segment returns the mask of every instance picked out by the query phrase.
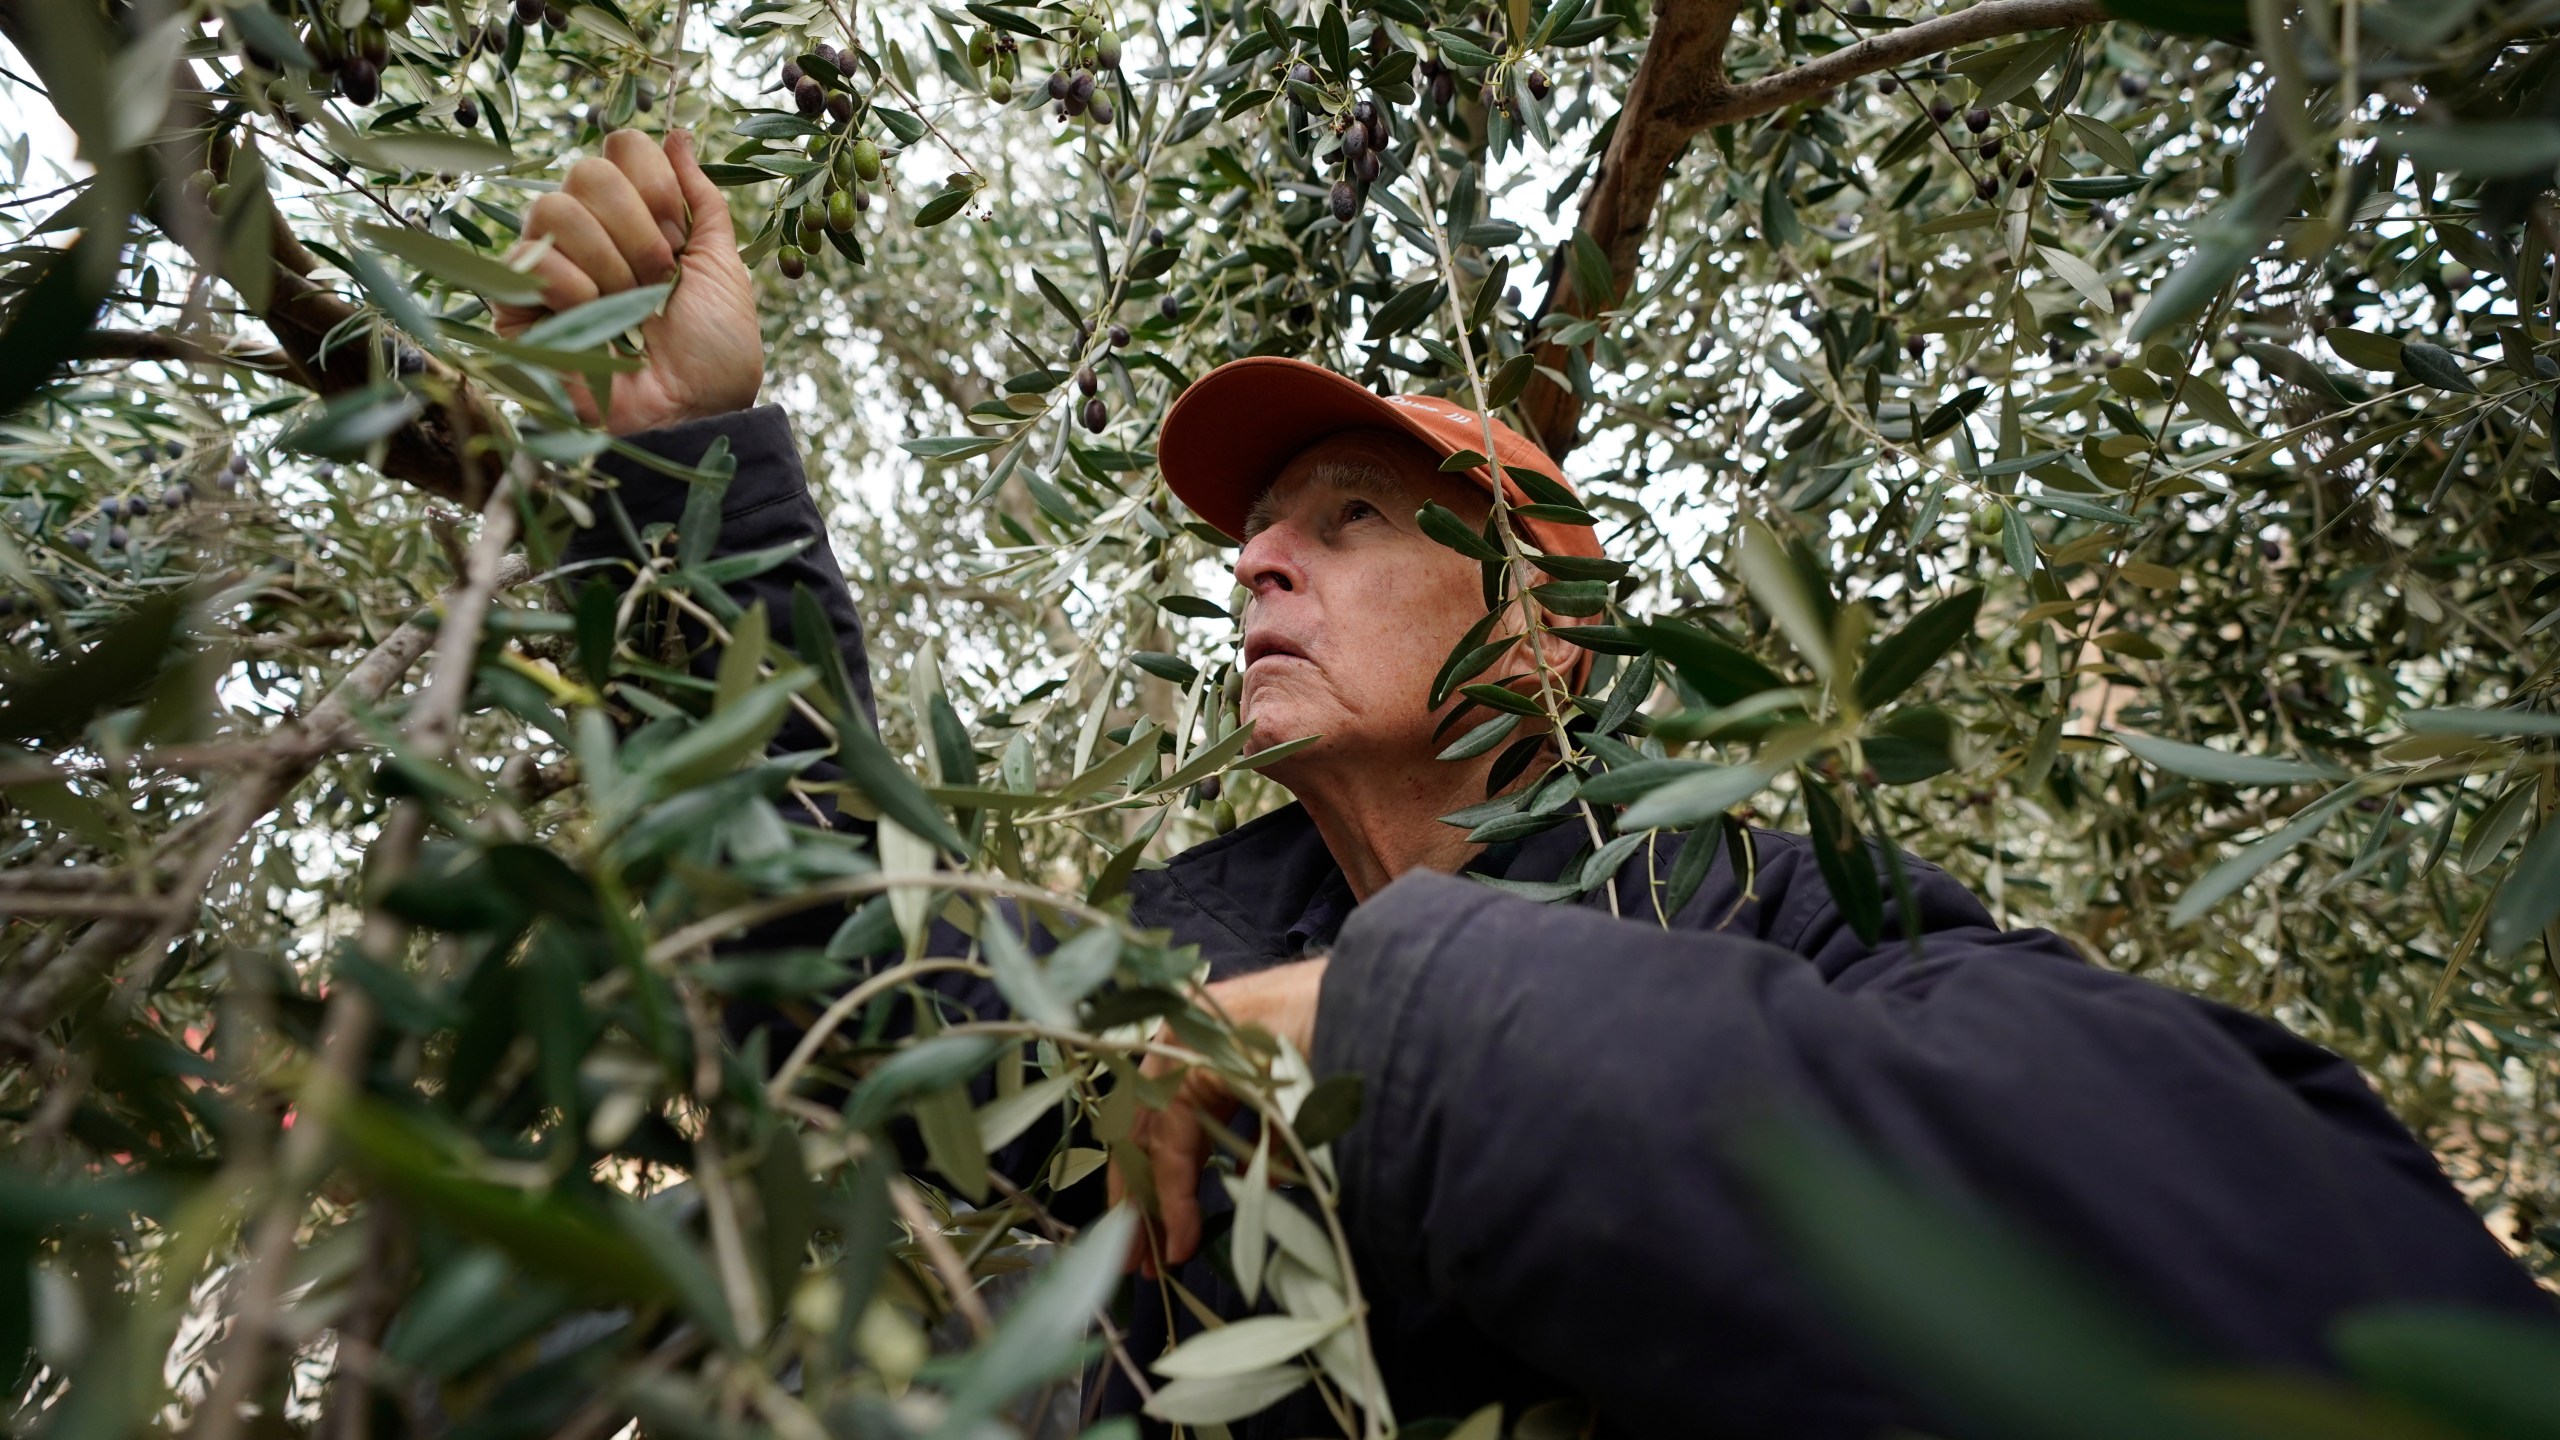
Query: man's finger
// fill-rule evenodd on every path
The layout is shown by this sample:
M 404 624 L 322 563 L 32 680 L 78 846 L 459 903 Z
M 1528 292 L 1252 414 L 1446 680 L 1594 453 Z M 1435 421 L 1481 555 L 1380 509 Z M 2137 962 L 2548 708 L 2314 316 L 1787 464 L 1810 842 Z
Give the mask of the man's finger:
M 726 197 L 701 168 L 696 155 L 693 137 L 688 131 L 670 131 L 663 147 L 689 215 L 689 232 L 683 248 L 688 256 L 704 249 L 735 249 L 735 233 Z
M 589 278 L 595 293 L 609 294 L 632 288 L 638 283 L 618 247 L 582 200 L 563 189 L 537 198 L 528 211 L 528 236 L 552 238 L 554 247 L 551 258 L 562 259 Z M 557 272 L 546 260 L 534 271 L 548 279 Z M 554 311 L 570 308 L 547 295 L 545 304 Z
M 1167 1265 L 1183 1264 L 1197 1251 L 1202 1227 L 1197 1194 L 1207 1150 L 1207 1139 L 1198 1113 L 1191 1102 L 1187 1092 L 1159 1116 L 1147 1139 L 1164 1239 L 1163 1258 Z
M 681 252 L 687 239 L 684 197 L 665 151 L 639 130 L 622 129 L 605 136 L 604 155 L 623 172 L 673 252 Z
M 675 248 L 663 234 L 632 181 L 619 165 L 607 159 L 589 158 L 571 167 L 563 188 L 583 204 L 602 229 L 637 283 L 654 284 L 671 276 L 675 268 Z
M 504 305 L 497 308 L 494 318 L 500 335 L 510 338 L 547 315 L 566 311 L 595 299 L 602 293 L 594 278 L 555 247 L 542 255 L 528 271 L 543 287 L 543 304 L 535 307 Z

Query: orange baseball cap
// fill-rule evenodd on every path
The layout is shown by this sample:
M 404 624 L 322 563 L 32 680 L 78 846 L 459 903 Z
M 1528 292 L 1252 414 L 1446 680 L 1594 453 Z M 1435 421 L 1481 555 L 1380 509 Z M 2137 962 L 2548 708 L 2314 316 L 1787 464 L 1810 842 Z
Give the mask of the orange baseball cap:
M 1285 357 L 1251 357 L 1222 364 L 1191 384 L 1174 402 L 1160 429 L 1157 463 L 1170 488 L 1206 522 L 1231 538 L 1241 538 L 1251 507 L 1291 459 L 1321 438 L 1351 429 L 1392 429 L 1412 435 L 1441 457 L 1484 452 L 1488 421 L 1477 413 L 1433 396 L 1380 396 L 1350 378 L 1309 362 Z M 1516 524 L 1543 553 L 1603 558 L 1595 527 L 1551 519 L 1519 516 Z M 1508 470 L 1529 470 L 1574 493 L 1555 461 L 1527 439 L 1495 419 L 1490 422 L 1495 461 Z M 1512 506 L 1537 502 L 1506 474 L 1500 482 Z M 1480 465 L 1463 473 L 1491 495 L 1496 487 L 1490 466 Z

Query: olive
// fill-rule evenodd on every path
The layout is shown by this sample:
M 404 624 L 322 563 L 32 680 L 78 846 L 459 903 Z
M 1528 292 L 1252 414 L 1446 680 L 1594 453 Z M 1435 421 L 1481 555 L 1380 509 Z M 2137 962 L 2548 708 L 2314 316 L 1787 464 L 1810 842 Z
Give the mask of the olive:
M 839 92 L 826 97 L 826 109 L 831 119 L 841 122 L 850 120 L 855 112 L 852 98 L 845 93 Z
M 1356 176 L 1363 182 L 1374 182 L 1378 177 L 1382 167 L 1379 153 L 1372 150 L 1360 154 L 1353 162 L 1353 169 Z
M 2015 177 L 2016 184 L 2023 188 L 2034 186 L 2036 179 L 2036 173 L 2032 165 L 2025 165 L 2020 167 Z
M 1455 83 L 1452 76 L 1445 71 L 1431 78 L 1431 95 L 1434 102 L 1445 109 L 1453 102 L 1455 93 Z
M 339 90 L 350 102 L 358 106 L 369 106 L 379 98 L 379 72 L 374 63 L 361 56 L 349 57 L 340 70 L 338 76 Z
M 565 30 L 569 24 L 569 13 L 562 7 L 556 4 L 546 4 L 543 13 L 543 23 L 549 29 L 555 31 Z
M 1014 89 L 1012 83 L 1000 73 L 990 77 L 986 85 L 986 92 L 991 100 L 999 104 L 1009 103 L 1014 97 Z
M 801 209 L 798 216 L 797 229 L 802 245 L 813 249 L 821 239 L 824 226 L 823 208 L 816 206 L 808 206 Z
M 163 452 L 166 458 L 173 461 L 181 458 L 184 454 L 184 447 L 181 442 L 173 440 L 164 443 Z
M 1296 83 L 1313 86 L 1318 83 L 1319 76 L 1312 66 L 1304 62 L 1298 62 L 1291 67 L 1288 78 Z
M 1977 134 L 1985 132 L 1990 126 L 1992 119 L 1991 111 L 1985 107 L 1975 107 L 1965 114 L 1965 123 L 1968 129 Z
M 653 111 L 657 98 L 651 89 L 644 87 L 637 91 L 635 98 L 635 105 L 638 111 L 645 113 Z
M 411 19 L 413 7 L 412 0 L 371 0 L 371 18 L 387 28 L 395 30 L 405 27 Z
M 64 532 L 62 539 L 67 548 L 84 551 L 92 548 L 93 538 L 92 533 L 84 529 L 75 529 Z
M 146 516 L 151 512 L 152 501 L 147 496 L 134 496 L 126 501 L 126 510 L 128 515 L 136 517 Z
M 794 88 L 795 107 L 805 116 L 817 114 L 826 104 L 825 88 L 813 77 L 804 76 Z
M 1352 119 L 1366 128 L 1378 116 L 1379 108 L 1373 99 L 1363 99 L 1356 102 L 1352 108 Z
M 1089 102 L 1095 93 L 1096 83 L 1095 78 L 1091 72 L 1079 70 L 1068 82 L 1066 98 L 1074 102 Z
M 1929 107 L 1929 113 L 1933 121 L 1942 124 L 1951 118 L 1955 112 L 1952 103 L 1943 98 L 1932 100 Z
M 1984 140 L 1979 147 L 1979 152 L 1985 160 L 1995 160 L 2000 157 L 2003 147 L 2002 137 L 1994 136 Z
M 1551 92 L 1551 83 L 1548 76 L 1542 71 L 1534 68 L 1528 71 L 1526 79 L 1528 89 L 1533 99 L 1543 102 Z
M 192 490 L 184 481 L 164 488 L 160 500 L 161 508 L 174 510 L 183 506 L 192 498 Z
M 855 226 L 856 214 L 850 193 L 840 190 L 828 198 L 826 209 L 826 223 L 829 228 L 838 233 L 849 233 Z
M 514 11 L 516 19 L 521 26 L 530 27 L 539 23 L 543 19 L 546 7 L 545 0 L 515 0 Z
M 1106 34 L 1097 41 L 1095 48 L 1095 63 L 1105 70 L 1119 70 L 1123 59 L 1123 47 L 1119 36 Z
M 1096 94 L 1091 100 L 1088 108 L 1092 123 L 1101 126 L 1110 126 L 1114 117 L 1114 107 L 1108 94 Z
M 1105 402 L 1098 396 L 1087 400 L 1082 410 L 1082 422 L 1089 432 L 1098 433 L 1107 427 L 1108 421 L 1108 410 Z
M 1349 159 L 1356 160 L 1368 150 L 1368 133 L 1365 125 L 1353 124 L 1342 132 L 1340 143 L 1343 155 Z
M 1168 321 L 1178 320 L 1181 312 L 1180 302 L 1174 295 L 1166 294 L 1159 301 L 1159 314 Z
M 115 497 L 107 497 L 98 502 L 97 513 L 101 516 L 111 520 L 118 517 L 123 509 L 121 501 Z
M 1159 226 L 1151 226 L 1147 236 L 1149 245 L 1153 247 L 1161 247 L 1165 242 L 1165 232 Z
M 1987 504 L 1977 508 L 1972 517 L 1972 526 L 1978 535 L 1987 538 L 1999 536 L 2005 527 L 2005 510 L 1999 505 Z
M 353 40 L 356 52 L 372 62 L 378 70 L 387 63 L 389 56 L 389 33 L 380 25 L 369 20 L 355 28 Z
M 124 550 L 129 543 L 130 536 L 126 527 L 119 525 L 109 529 L 107 540 L 109 548 L 115 550 Z
M 859 188 L 853 188 L 849 192 L 854 210 L 858 213 L 867 212 L 871 204 L 871 198 L 868 192 Z
M 1792 0 L 1792 10 L 1799 15 L 1803 15 L 1811 13 L 1813 6 L 1813 0 Z
M 994 55 L 993 37 L 988 31 L 981 29 L 970 36 L 967 46 L 968 62 L 974 67 L 982 68 L 990 63 Z
M 1878 94 L 1889 96 L 1898 93 L 1900 86 L 1900 82 L 1895 76 L 1887 75 L 1880 78 L 1877 83 Z
M 882 155 L 877 143 L 867 137 L 856 140 L 850 148 L 855 174 L 863 181 L 874 181 L 879 178 L 882 168 Z
M 1921 359 L 1925 356 L 1927 345 L 1926 341 L 1923 337 L 1914 336 L 1907 340 L 1905 348 L 1911 359 L 1916 361 Z
M 2148 90 L 2148 81 L 2143 75 L 2127 73 L 2119 76 L 2118 85 L 2120 93 L 2128 99 L 2141 98 Z
M 480 119 L 478 108 L 474 100 L 466 96 L 457 103 L 454 118 L 458 124 L 467 129 L 476 128 Z
M 1089 12 L 1078 19 L 1074 32 L 1080 40 L 1088 42 L 1098 40 L 1104 29 L 1100 15 Z
M 1045 89 L 1048 96 L 1052 101 L 1063 101 L 1067 96 L 1069 85 L 1069 75 L 1065 70 L 1052 71 L 1046 82 Z
M 508 33 L 504 25 L 494 19 L 487 22 L 481 27 L 479 39 L 480 47 L 484 52 L 495 54 L 503 53 L 508 43 Z
M 1360 195 L 1357 187 L 1349 179 L 1335 182 L 1331 188 L 1329 197 L 1331 213 L 1339 223 L 1349 224 L 1357 213 L 1360 206 Z
M 1109 343 L 1112 348 L 1125 348 L 1130 342 L 1131 334 L 1125 325 L 1115 323 L 1109 327 L 1107 334 Z
M 785 60 L 780 67 L 780 88 L 787 90 L 795 90 L 803 77 L 803 72 L 796 61 Z
M 251 468 L 250 463 L 244 455 L 235 452 L 229 458 L 224 468 L 231 473 L 244 476 L 248 474 Z M 334 466 L 324 463 L 315 471 L 315 478 L 324 481 L 333 478 L 335 473 Z
M 1099 383 L 1097 373 L 1088 365 L 1080 369 L 1075 378 L 1076 386 L 1083 395 L 1090 397 L 1097 394 Z
M 854 158 L 849 147 L 837 151 L 831 159 L 831 173 L 836 186 L 849 188 L 857 178 Z
M 1984 176 L 1976 183 L 1975 192 L 1980 200 L 1988 201 L 1996 197 L 1999 191 L 1999 183 L 1996 177 Z
M 807 269 L 806 254 L 798 245 L 786 244 L 779 250 L 779 268 L 785 278 L 796 281 L 804 276 Z

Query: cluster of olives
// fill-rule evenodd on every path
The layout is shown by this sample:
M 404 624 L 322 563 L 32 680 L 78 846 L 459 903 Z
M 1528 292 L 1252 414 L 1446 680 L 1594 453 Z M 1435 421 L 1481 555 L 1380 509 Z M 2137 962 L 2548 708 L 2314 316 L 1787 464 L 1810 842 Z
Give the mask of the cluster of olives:
M 989 98 L 1000 104 L 1009 103 L 1013 98 L 1019 74 L 1019 42 L 1011 35 L 989 26 L 974 32 L 967 43 L 966 55 L 973 72 L 983 72 L 983 87 Z
M 175 467 L 161 474 L 163 484 L 156 497 L 145 494 L 103 497 L 96 505 L 95 522 L 106 527 L 103 537 L 106 547 L 113 552 L 127 549 L 133 537 L 126 521 L 137 522 L 157 512 L 176 513 L 195 500 L 195 488 Z M 250 468 L 246 458 L 234 453 L 217 475 L 216 484 L 226 493 L 236 492 Z M 68 548 L 80 551 L 92 550 L 99 537 L 97 532 L 83 526 L 63 532 L 62 541 Z M 175 461 L 184 449 L 173 441 L 167 446 L 168 457 Z
M 1054 114 L 1060 122 L 1082 116 L 1101 128 L 1114 122 L 1115 108 L 1109 93 L 1102 88 L 1102 76 L 1118 71 L 1123 58 L 1120 36 L 1105 27 L 1099 15 L 1090 12 L 1077 21 L 1070 57 L 1074 63 L 1053 70 L 1046 83 L 1046 93 L 1055 104 Z
M 823 199 L 800 207 L 786 223 L 786 241 L 777 250 L 777 266 L 786 279 L 797 280 L 806 275 L 810 257 L 829 232 L 848 235 L 873 202 L 869 187 L 882 179 L 885 155 L 878 141 L 853 129 L 866 103 L 853 78 L 856 54 L 819 43 L 804 57 L 811 65 L 789 60 L 780 67 L 777 87 L 789 91 L 800 114 L 814 119 L 823 112 L 831 123 L 830 133 L 810 138 L 809 157 L 825 165 Z
M 325 18 L 304 23 L 296 33 L 320 71 L 333 79 L 336 91 L 354 105 L 369 106 L 380 100 L 383 72 L 389 62 L 391 36 L 407 29 L 417 9 L 416 0 L 371 0 L 361 19 L 351 26 L 337 23 L 343 7 L 322 6 Z M 506 26 L 494 20 L 462 28 L 456 40 L 462 56 L 504 52 L 510 39 Z M 544 0 L 515 0 L 515 14 L 524 26 L 544 24 L 556 31 L 570 22 L 565 10 Z M 251 45 L 243 45 L 243 57 L 254 70 L 275 73 L 284 68 L 277 58 Z M 465 97 L 455 116 L 466 128 L 477 126 L 477 105 Z M 285 7 L 289 18 L 298 7 Z
M 1098 433 L 1107 427 L 1109 420 L 1108 405 L 1099 395 L 1099 377 L 1094 368 L 1088 365 L 1079 370 L 1075 380 L 1079 391 L 1086 398 L 1080 412 L 1080 420 L 1088 431 Z M 1125 348 L 1131 341 L 1131 332 L 1123 325 L 1115 323 L 1108 327 L 1107 338 L 1112 349 Z M 1077 349 L 1080 353 L 1089 341 L 1090 332 L 1078 326 Z
M 1331 188 L 1328 198 L 1331 212 L 1336 221 L 1347 224 L 1357 215 L 1368 186 L 1380 176 L 1384 152 L 1394 140 L 1387 107 L 1373 97 L 1366 97 L 1333 115 L 1330 123 L 1339 148 L 1325 158 L 1340 160 L 1344 173 Z M 1292 66 L 1289 78 L 1299 85 L 1314 85 L 1316 71 L 1302 62 Z

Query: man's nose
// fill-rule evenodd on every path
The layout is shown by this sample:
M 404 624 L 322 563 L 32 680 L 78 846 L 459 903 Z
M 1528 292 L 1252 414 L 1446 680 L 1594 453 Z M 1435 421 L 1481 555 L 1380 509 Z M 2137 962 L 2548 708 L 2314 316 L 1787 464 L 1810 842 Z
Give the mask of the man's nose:
M 1236 580 L 1251 596 L 1259 597 L 1270 591 L 1292 591 L 1304 588 L 1305 576 L 1300 557 L 1301 546 L 1291 526 L 1284 522 L 1266 527 L 1245 543 L 1235 567 Z

